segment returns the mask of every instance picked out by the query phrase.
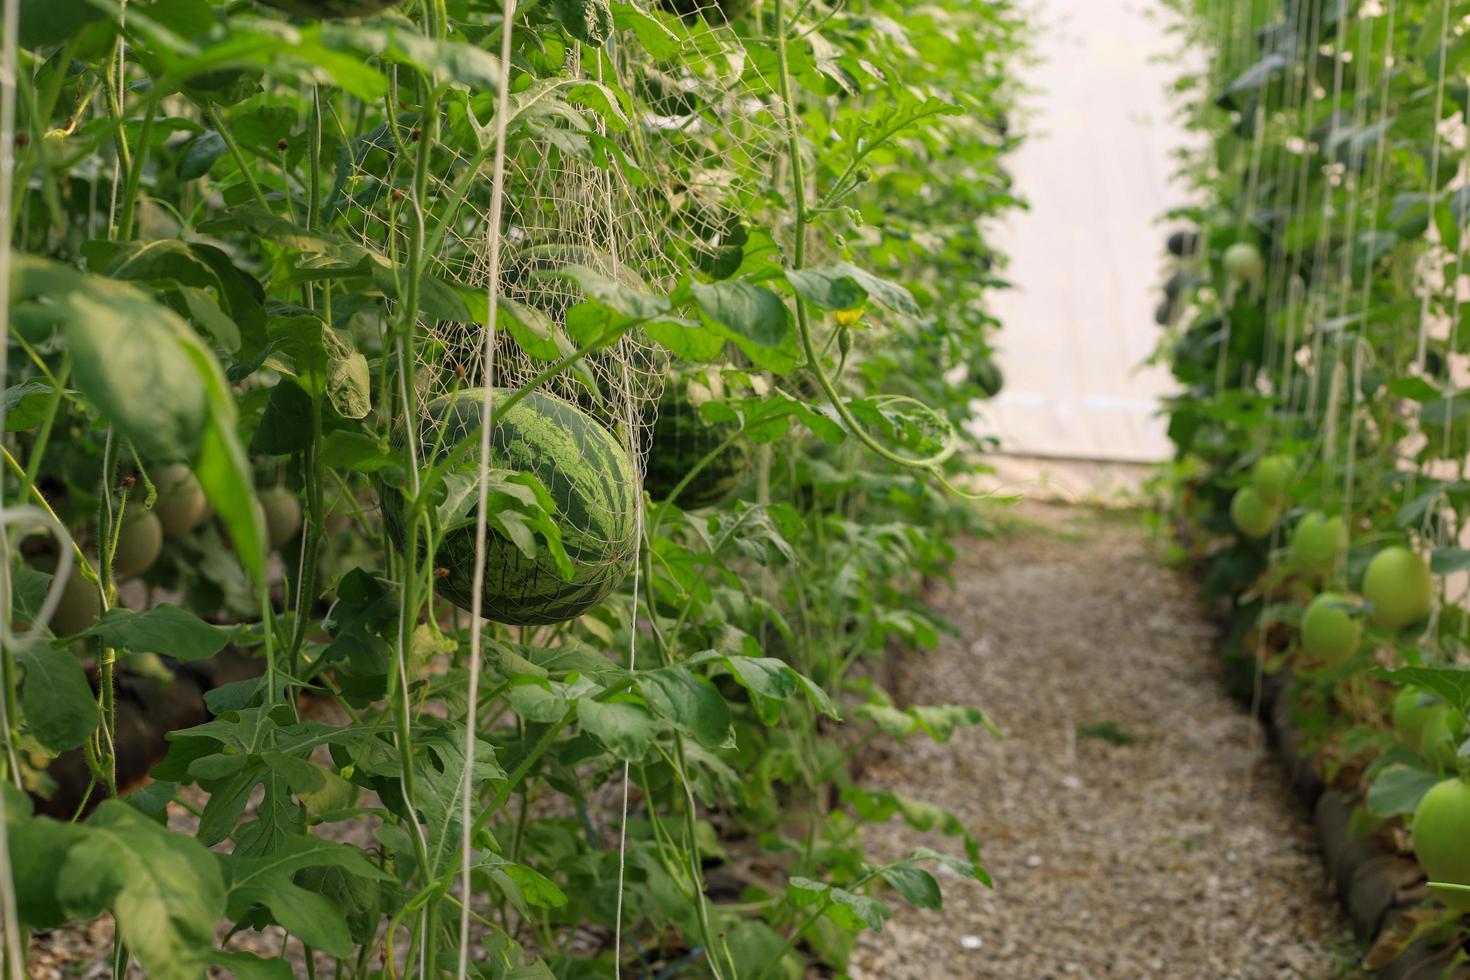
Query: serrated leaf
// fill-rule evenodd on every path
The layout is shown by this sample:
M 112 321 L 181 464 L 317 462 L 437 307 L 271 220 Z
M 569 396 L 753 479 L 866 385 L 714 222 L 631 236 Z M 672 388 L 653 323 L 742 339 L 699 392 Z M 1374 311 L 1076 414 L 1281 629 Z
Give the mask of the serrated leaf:
M 938 909 L 942 907 L 942 894 L 937 880 L 926 871 L 907 865 L 899 865 L 883 869 L 881 876 L 910 903 L 919 908 Z

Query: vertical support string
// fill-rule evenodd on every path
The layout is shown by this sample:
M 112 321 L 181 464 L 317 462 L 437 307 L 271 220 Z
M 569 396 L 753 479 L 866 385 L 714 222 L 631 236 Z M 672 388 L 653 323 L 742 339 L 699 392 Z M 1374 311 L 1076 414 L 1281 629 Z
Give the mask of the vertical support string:
M 495 380 L 495 353 L 501 283 L 501 226 L 504 203 L 505 164 L 516 0 L 504 0 L 499 88 L 496 108 L 490 208 L 487 223 L 488 280 L 487 285 L 488 310 L 483 349 L 483 374 L 473 577 L 471 593 L 469 675 L 465 726 L 464 775 L 461 791 L 460 891 L 461 899 L 457 980 L 466 980 L 468 971 L 473 859 L 473 778 L 478 721 L 477 713 L 482 654 L 482 623 L 485 556 L 488 532 L 488 487 Z
M 8 376 L 8 341 L 10 301 L 13 187 L 15 164 L 15 116 L 18 61 L 19 0 L 3 0 L 3 36 L 0 40 L 0 387 Z M 22 944 L 8 841 L 5 791 L 0 786 L 0 940 L 0 952 L 8 980 L 22 980 L 26 952 Z M 10 554 L 8 529 L 0 521 L 0 622 L 8 626 L 10 619 Z M 0 724 L 9 754 L 13 751 L 11 744 L 11 720 L 8 716 L 7 692 L 0 692 Z M 19 774 L 13 765 L 7 765 L 7 779 L 18 780 Z M 0 400 L 0 433 L 4 432 L 5 405 Z M 0 507 L 3 507 L 3 469 L 0 469 Z M 9 647 L 9 636 L 3 640 Z

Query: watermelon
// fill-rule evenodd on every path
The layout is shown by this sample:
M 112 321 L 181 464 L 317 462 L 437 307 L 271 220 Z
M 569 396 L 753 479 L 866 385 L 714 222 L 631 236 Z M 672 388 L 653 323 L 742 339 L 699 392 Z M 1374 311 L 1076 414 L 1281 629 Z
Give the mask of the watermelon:
M 972 364 L 969 377 L 971 382 L 981 390 L 985 398 L 994 398 L 999 394 L 1004 385 L 1004 377 L 1001 369 L 995 361 L 987 357 L 976 361 Z
M 573 404 L 540 391 L 531 393 L 497 420 L 491 433 L 492 467 L 533 474 L 546 488 L 558 508 L 553 517 L 561 531 L 563 547 L 574 568 L 571 580 L 564 579 L 551 555 L 542 547 L 532 559 L 492 527 L 487 538 L 482 613 L 487 619 L 511 625 L 541 625 L 571 620 L 601 601 L 619 585 L 633 566 L 637 537 L 638 482 L 632 460 L 617 437 Z M 436 399 L 428 405 L 420 432 L 423 447 L 437 447 L 441 458 L 466 438 L 479 439 L 483 389 L 468 389 Z M 472 523 L 449 531 L 435 555 L 436 589 L 445 599 L 466 610 L 472 606 L 476 530 Z M 388 534 L 401 548 L 405 539 L 404 500 L 395 489 L 382 487 L 383 514 Z M 461 465 L 473 472 L 477 455 L 472 449 Z M 500 390 L 495 397 L 509 397 L 510 390 Z
M 655 410 L 645 438 L 647 448 L 644 487 L 654 501 L 661 502 L 671 494 L 677 485 L 697 463 L 714 450 L 739 427 L 735 421 L 712 423 L 704 419 L 689 392 L 689 383 L 676 380 L 668 385 Z M 725 498 L 744 478 L 749 458 L 737 442 L 709 462 L 680 493 L 675 502 L 684 509 L 695 509 L 712 505 Z

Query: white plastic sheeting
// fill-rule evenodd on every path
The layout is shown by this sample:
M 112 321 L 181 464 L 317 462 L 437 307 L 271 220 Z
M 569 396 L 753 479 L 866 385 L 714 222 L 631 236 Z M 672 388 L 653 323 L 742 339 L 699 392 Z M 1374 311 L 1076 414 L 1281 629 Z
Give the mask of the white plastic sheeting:
M 1016 288 L 994 294 L 993 310 L 1003 323 L 998 346 L 1007 386 L 999 398 L 981 406 L 976 431 L 1000 438 L 1002 451 L 1020 454 L 1136 461 L 1160 460 L 1171 454 L 1156 400 L 1172 386 L 1165 368 L 1139 368 L 1160 337 L 1152 316 L 1163 274 L 1165 228 L 1158 216 L 1184 199 L 1183 189 L 1170 186 L 1171 152 L 1185 143 L 1167 92 L 1180 68 L 1158 57 L 1177 53 L 1179 40 L 1166 34 L 1169 15 L 1150 0 L 1033 0 L 1036 64 L 1027 70 L 1030 137 L 1009 162 L 1019 192 L 1031 204 L 994 231 L 995 244 L 1012 258 L 1005 275 Z

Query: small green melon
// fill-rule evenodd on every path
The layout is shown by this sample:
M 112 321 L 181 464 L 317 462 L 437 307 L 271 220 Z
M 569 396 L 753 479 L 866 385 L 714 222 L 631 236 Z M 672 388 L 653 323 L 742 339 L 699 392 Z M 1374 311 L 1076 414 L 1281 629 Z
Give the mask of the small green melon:
M 154 564 L 162 550 L 164 531 L 160 519 L 151 511 L 134 510 L 129 507 L 118 533 L 117 546 L 113 556 L 112 569 L 114 581 L 122 581 L 142 574 Z
M 1233 496 L 1230 507 L 1230 513 L 1233 523 L 1240 532 L 1251 538 L 1261 538 L 1269 534 L 1279 518 L 1280 514 L 1279 510 L 1265 502 L 1253 487 L 1241 487 Z
M 1451 778 L 1438 783 L 1427 792 L 1418 805 L 1412 823 L 1413 846 L 1419 861 L 1430 881 L 1470 886 L 1470 796 L 1470 784 L 1459 778 Z M 1470 911 L 1470 893 L 1430 887 L 1437 898 L 1450 908 L 1457 911 Z
M 1340 565 L 1347 549 L 1347 534 L 1342 518 L 1336 515 L 1328 517 L 1319 512 L 1312 512 L 1303 517 L 1295 527 L 1289 552 L 1292 565 L 1301 572 L 1324 579 L 1330 578 Z
M 1324 592 L 1314 598 L 1304 613 L 1301 626 L 1303 646 L 1312 655 L 1331 664 L 1339 663 L 1354 654 L 1361 646 L 1363 627 L 1356 614 L 1356 603 L 1349 597 L 1340 593 Z
M 1370 615 L 1374 623 L 1385 629 L 1396 631 L 1426 619 L 1432 607 L 1434 583 L 1429 567 L 1421 557 L 1406 547 L 1392 546 L 1379 551 L 1370 563 L 1364 577 L 1363 594 L 1373 605 Z

